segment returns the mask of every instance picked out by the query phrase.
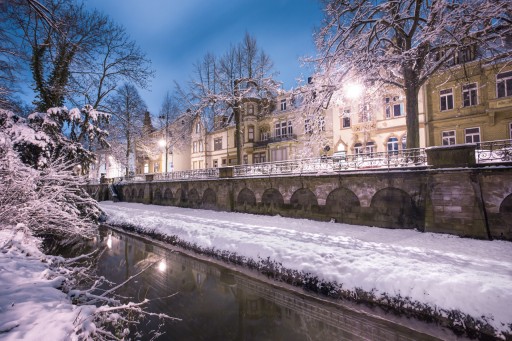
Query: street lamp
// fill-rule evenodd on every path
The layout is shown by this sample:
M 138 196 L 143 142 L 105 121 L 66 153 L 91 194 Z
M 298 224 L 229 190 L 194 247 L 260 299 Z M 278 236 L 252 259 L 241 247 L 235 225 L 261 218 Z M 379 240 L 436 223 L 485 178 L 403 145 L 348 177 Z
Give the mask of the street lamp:
M 158 141 L 159 146 L 165 149 L 165 173 L 169 172 L 168 171 L 167 166 L 168 168 L 168 146 L 167 141 L 163 139 L 162 139 Z M 166 139 L 167 139 L 167 133 L 166 135 Z
M 344 86 L 344 95 L 350 99 L 355 99 L 359 98 L 362 94 L 364 89 L 362 85 L 357 83 L 349 83 Z

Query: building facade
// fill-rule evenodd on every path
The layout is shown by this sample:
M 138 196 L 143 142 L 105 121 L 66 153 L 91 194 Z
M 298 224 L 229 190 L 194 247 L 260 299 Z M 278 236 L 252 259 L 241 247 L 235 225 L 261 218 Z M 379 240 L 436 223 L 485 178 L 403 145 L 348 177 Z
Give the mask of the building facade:
M 512 66 L 510 62 L 488 63 L 482 60 L 478 60 L 461 65 L 455 65 L 445 71 L 438 73 L 428 81 L 426 88 L 428 120 L 428 146 L 449 145 L 508 139 L 512 139 Z

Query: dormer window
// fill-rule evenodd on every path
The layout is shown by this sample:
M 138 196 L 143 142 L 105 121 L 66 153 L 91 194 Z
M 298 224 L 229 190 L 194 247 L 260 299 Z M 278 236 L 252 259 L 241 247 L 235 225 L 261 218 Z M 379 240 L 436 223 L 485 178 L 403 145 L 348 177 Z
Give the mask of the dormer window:
M 286 99 L 282 99 L 280 103 L 281 111 L 285 111 L 286 110 L 287 102 L 286 104 Z

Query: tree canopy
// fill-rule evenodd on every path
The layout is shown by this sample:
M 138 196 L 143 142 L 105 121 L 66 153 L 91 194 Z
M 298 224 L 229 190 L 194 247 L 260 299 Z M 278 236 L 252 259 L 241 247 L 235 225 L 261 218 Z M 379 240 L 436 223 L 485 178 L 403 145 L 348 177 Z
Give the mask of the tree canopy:
M 450 65 L 453 59 L 476 46 L 483 53 L 479 56 L 489 59 L 503 57 L 504 46 L 511 36 L 512 5 L 511 1 L 481 0 L 331 0 L 325 2 L 325 17 L 321 27 L 316 34 L 316 44 L 321 56 L 316 60 L 320 69 L 316 79 L 326 84 L 331 93 L 337 89 L 350 74 L 366 84 L 390 84 L 403 90 L 406 98 L 407 128 L 407 148 L 415 148 L 419 146 L 418 94 L 421 87 L 435 72 Z

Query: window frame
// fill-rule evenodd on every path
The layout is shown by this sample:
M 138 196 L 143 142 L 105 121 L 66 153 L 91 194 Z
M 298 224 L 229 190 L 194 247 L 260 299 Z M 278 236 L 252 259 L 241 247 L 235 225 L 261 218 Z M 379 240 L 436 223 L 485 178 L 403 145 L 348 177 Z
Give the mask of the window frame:
M 439 94 L 440 98 L 440 110 L 441 112 L 453 110 L 454 108 L 454 103 L 453 88 L 450 88 L 446 89 L 440 90 Z M 443 109 L 443 101 L 446 108 Z
M 397 154 L 399 149 L 399 141 L 397 137 L 396 136 L 392 136 L 387 139 L 386 148 L 387 146 L 387 151 L 388 153 Z
M 464 131 L 464 140 L 466 144 L 477 143 L 481 142 L 481 132 L 480 127 L 472 127 L 470 128 L 465 128 Z M 468 130 L 475 130 L 476 132 L 469 133 Z M 470 137 L 471 141 L 468 141 L 468 137 Z M 477 141 L 475 141 L 475 137 L 477 137 Z
M 254 140 L 255 134 L 255 130 L 254 126 L 250 125 L 249 127 L 248 125 L 248 140 L 249 142 L 253 142 Z
M 462 85 L 462 106 L 465 107 L 469 107 L 478 105 L 478 86 L 476 82 L 472 82 L 474 83 L 469 83 Z M 470 104 L 466 105 L 466 103 L 466 98 Z M 465 96 L 469 95 L 467 98 Z
M 223 138 L 221 137 L 217 137 L 219 138 L 214 138 L 214 151 L 218 151 L 223 149 Z
M 456 143 L 456 131 L 454 130 L 448 130 L 446 131 L 442 131 L 441 134 L 441 145 L 444 146 L 455 145 Z M 453 138 L 453 143 L 451 143 L 451 142 Z M 445 143 L 446 140 L 449 143 Z
M 285 99 L 281 99 L 280 101 L 280 105 L 281 111 L 285 111 L 287 107 L 287 100 Z
M 504 98 L 512 96 L 512 70 L 506 72 L 500 73 L 496 75 L 496 98 Z M 503 85 L 503 94 L 504 95 L 500 96 L 500 86 Z

